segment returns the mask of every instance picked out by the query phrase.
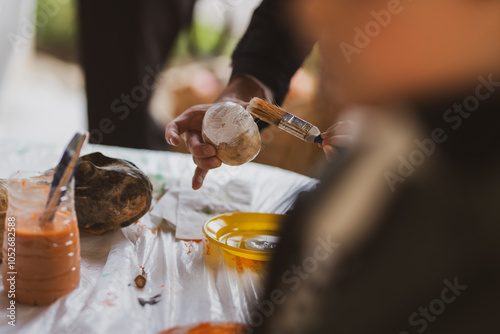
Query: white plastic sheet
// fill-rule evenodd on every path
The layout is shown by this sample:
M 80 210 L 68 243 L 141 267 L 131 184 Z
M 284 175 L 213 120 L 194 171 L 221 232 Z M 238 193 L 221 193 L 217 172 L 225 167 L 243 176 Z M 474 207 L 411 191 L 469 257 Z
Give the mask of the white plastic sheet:
M 177 240 L 169 226 L 147 214 L 139 222 L 121 230 L 99 235 L 81 234 L 81 279 L 79 288 L 47 307 L 28 307 L 16 303 L 16 327 L 8 326 L 6 314 L 9 300 L 0 286 L 0 333 L 107 333 L 154 333 L 176 326 L 210 321 L 217 322 L 249 322 L 251 307 L 257 300 L 265 270 L 264 263 L 239 258 L 227 253 L 205 240 L 200 242 Z M 315 187 L 316 181 L 307 177 L 279 169 L 251 163 L 240 167 L 223 167 L 208 174 L 210 182 L 224 183 L 232 179 L 247 183 L 253 193 L 250 209 L 256 212 L 283 212 L 287 210 L 299 192 Z M 190 156 L 180 154 L 87 145 L 82 154 L 99 151 L 106 155 L 130 160 L 149 175 L 157 190 L 168 186 L 181 178 L 191 176 L 195 167 Z M 5 178 L 17 170 L 44 170 L 56 165 L 65 144 L 56 147 L 41 146 L 34 144 L 10 143 L 0 146 L 0 177 Z M 142 291 L 135 286 L 133 278 L 142 273 L 142 267 L 146 273 L 147 283 Z
M 193 240 L 200 240 L 204 238 L 202 229 L 204 222 L 214 216 L 230 212 L 247 212 L 251 210 L 250 205 L 253 197 L 250 188 L 253 188 L 246 182 L 235 180 L 230 180 L 224 184 L 213 182 L 210 178 L 205 181 L 201 190 L 193 190 L 191 187 L 191 178 L 184 178 L 168 189 L 166 194 L 157 202 L 154 208 L 150 213 L 153 218 L 157 217 L 161 219 L 165 219 L 175 230 L 175 237 L 178 239 Z

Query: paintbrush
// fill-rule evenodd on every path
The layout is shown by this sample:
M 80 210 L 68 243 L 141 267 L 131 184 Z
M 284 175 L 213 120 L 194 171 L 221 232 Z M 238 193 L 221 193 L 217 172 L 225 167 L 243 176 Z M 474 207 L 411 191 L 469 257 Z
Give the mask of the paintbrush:
M 55 170 L 48 199 L 44 213 L 40 217 L 39 221 L 41 225 L 50 223 L 53 219 L 61 200 L 61 198 L 65 193 L 69 183 L 73 177 L 75 168 L 80 155 L 80 151 L 87 137 L 87 132 L 83 133 L 76 133 L 66 148 L 60 161 Z
M 254 116 L 270 124 L 274 124 L 286 132 L 307 142 L 322 144 L 321 131 L 314 125 L 286 111 L 280 107 L 259 98 L 253 98 L 246 109 Z

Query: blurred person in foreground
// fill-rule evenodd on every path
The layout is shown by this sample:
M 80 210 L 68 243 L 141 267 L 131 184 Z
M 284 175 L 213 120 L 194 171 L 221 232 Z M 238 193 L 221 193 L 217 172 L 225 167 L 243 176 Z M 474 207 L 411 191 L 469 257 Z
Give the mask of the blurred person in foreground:
M 286 0 L 263 0 L 259 7 L 254 12 L 249 27 L 237 46 L 232 56 L 232 74 L 227 86 L 215 102 L 234 102 L 246 107 L 253 97 L 258 97 L 281 105 L 288 92 L 291 79 L 310 52 L 317 39 L 314 35 L 310 38 L 292 31 L 296 22 L 289 20 L 286 14 L 291 2 Z M 207 172 L 211 169 L 221 166 L 221 162 L 216 156 L 216 150 L 214 146 L 203 142 L 201 134 L 202 121 L 211 104 L 192 106 L 167 125 L 165 133 L 166 141 L 171 145 L 178 146 L 182 137 L 192 155 L 197 166 L 192 184 L 193 189 L 199 189 L 202 185 Z M 339 154 L 338 149 L 348 146 L 354 140 L 355 125 L 352 121 L 346 120 L 332 125 L 322 135 L 324 145 L 320 145 L 329 161 L 335 160 Z M 267 125 L 263 122 L 258 122 L 260 128 Z
M 497 202 L 500 197 L 500 65 L 500 1 L 478 0 L 449 0 L 407 1 L 297 0 L 296 17 L 316 35 L 320 34 L 328 95 L 348 106 L 361 104 L 367 106 L 359 139 L 348 157 L 332 166 L 316 191 L 298 200 L 294 212 L 285 220 L 282 238 L 273 262 L 265 294 L 251 314 L 249 333 L 401 333 L 497 333 L 500 291 L 500 210 Z

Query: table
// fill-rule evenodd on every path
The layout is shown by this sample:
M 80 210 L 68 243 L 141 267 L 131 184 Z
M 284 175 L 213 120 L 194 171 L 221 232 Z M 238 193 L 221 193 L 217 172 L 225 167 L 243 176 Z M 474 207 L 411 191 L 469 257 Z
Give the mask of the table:
M 266 263 L 239 258 L 223 251 L 216 245 L 207 240 L 197 241 L 176 240 L 172 231 L 166 223 L 146 214 L 139 222 L 123 229 L 96 236 L 81 232 L 81 279 L 79 288 L 47 307 L 30 307 L 16 304 L 16 327 L 9 326 L 5 315 L 9 300 L 0 286 L 0 333 L 73 333 L 154 333 L 176 326 L 210 321 L 215 322 L 249 322 L 252 306 L 257 302 L 266 270 Z M 313 188 L 318 181 L 307 177 L 277 168 L 251 163 L 238 167 L 223 167 L 209 173 L 209 177 L 222 181 L 237 178 L 249 183 L 253 193 L 251 211 L 283 213 L 290 207 L 299 192 Z M 108 156 L 125 159 L 134 163 L 148 175 L 154 184 L 156 194 L 166 185 L 182 177 L 190 177 L 196 168 L 189 155 L 93 145 L 85 145 L 82 154 L 99 151 Z M 50 146 L 33 143 L 3 143 L 0 149 L 0 177 L 5 178 L 17 170 L 45 170 L 56 165 L 66 143 Z M 144 268 L 148 282 L 142 291 L 135 286 L 134 278 L 142 272 Z

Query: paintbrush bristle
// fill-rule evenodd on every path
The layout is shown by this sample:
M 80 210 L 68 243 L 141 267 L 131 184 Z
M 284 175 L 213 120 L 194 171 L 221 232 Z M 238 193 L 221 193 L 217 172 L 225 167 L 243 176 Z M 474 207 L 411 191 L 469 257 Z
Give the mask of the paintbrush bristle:
M 287 112 L 283 109 L 273 104 L 263 100 L 259 98 L 253 98 L 250 102 L 247 110 L 254 116 L 268 123 L 278 126 L 278 125 Z

